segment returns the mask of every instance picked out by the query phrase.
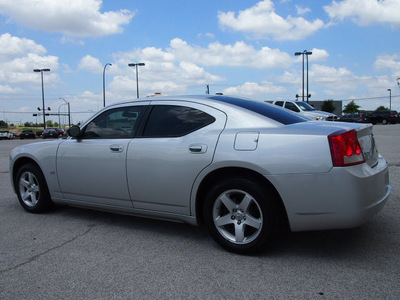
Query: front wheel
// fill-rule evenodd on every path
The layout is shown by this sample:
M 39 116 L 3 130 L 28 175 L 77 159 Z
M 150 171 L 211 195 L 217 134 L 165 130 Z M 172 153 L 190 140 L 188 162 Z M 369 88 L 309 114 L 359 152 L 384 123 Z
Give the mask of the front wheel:
M 44 177 L 40 169 L 36 165 L 32 164 L 26 164 L 20 168 L 17 174 L 15 183 L 16 187 L 17 194 L 19 201 L 23 208 L 29 212 L 35 213 L 39 213 L 44 211 L 48 209 L 52 206 L 52 203 L 46 182 Z
M 223 181 L 212 188 L 207 197 L 204 208 L 204 214 L 207 226 L 213 239 L 227 250 L 238 253 L 250 253 L 262 250 L 266 245 L 272 235 L 277 218 L 276 197 L 269 189 L 258 184 L 252 181 L 240 178 L 231 178 Z

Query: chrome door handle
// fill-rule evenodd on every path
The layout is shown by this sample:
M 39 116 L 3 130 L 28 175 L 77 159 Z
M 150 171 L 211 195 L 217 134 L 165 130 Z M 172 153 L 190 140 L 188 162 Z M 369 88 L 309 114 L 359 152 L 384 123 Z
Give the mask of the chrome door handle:
M 193 144 L 189 146 L 189 150 L 191 153 L 202 154 L 200 153 L 205 153 L 207 150 L 207 145 L 201 144 Z
M 111 151 L 116 152 L 122 152 L 123 150 L 123 146 L 121 145 L 111 145 L 110 148 Z

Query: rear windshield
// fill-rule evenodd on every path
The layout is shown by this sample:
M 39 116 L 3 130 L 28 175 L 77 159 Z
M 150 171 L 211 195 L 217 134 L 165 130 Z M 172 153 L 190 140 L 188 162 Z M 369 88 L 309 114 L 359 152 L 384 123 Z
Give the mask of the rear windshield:
M 293 113 L 289 111 L 284 110 L 278 106 L 272 105 L 266 103 L 254 101 L 231 97 L 223 96 L 214 96 L 209 98 L 211 99 L 235 105 L 240 107 L 257 113 L 274 120 L 285 125 L 309 121 L 309 119 L 299 114 Z

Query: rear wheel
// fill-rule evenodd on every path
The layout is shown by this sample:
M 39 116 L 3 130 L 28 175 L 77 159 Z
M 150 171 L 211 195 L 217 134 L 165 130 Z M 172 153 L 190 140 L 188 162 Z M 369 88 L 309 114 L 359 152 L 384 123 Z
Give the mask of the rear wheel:
M 204 208 L 204 214 L 207 226 L 212 237 L 223 247 L 230 251 L 238 253 L 250 253 L 262 250 L 269 241 L 274 229 L 273 226 L 276 222 L 278 213 L 276 206 L 276 198 L 273 192 L 266 188 L 250 180 L 239 178 L 232 178 L 223 181 L 213 187 L 207 196 Z
M 20 203 L 24 209 L 30 212 L 35 213 L 43 212 L 51 207 L 52 203 L 46 182 L 44 177 L 40 169 L 36 165 L 32 164 L 24 164 L 19 170 L 16 177 L 16 182 L 15 180 L 17 195 Z

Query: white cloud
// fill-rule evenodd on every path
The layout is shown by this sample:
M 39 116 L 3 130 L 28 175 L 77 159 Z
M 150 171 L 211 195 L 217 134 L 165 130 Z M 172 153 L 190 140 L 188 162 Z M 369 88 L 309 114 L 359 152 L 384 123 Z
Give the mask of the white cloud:
M 336 19 L 341 21 L 348 18 L 362 26 L 368 25 L 372 23 L 388 23 L 395 26 L 400 26 L 400 19 L 399 15 L 400 11 L 400 1 L 396 0 L 344 0 L 339 2 L 333 1 L 331 5 L 324 6 L 325 10 L 332 19 Z
M 81 59 L 79 63 L 79 69 L 81 70 L 85 70 L 89 71 L 93 73 L 101 73 L 103 69 L 103 66 L 98 58 L 96 58 L 90 55 L 87 55 Z
M 248 45 L 244 42 L 237 42 L 232 45 L 224 45 L 219 42 L 210 43 L 207 48 L 202 48 L 188 45 L 187 42 L 175 37 L 170 43 L 171 48 L 169 49 L 170 53 L 181 60 L 189 61 L 208 66 L 228 66 L 235 67 L 239 66 L 253 68 L 283 68 L 291 65 L 291 56 L 288 54 L 278 49 L 272 49 L 268 47 L 262 47 L 260 50 L 256 50 L 253 46 Z
M 5 33 L 0 36 L 0 81 L 2 85 L 1 92 L 6 93 L 16 91 L 21 91 L 21 88 L 17 85 L 26 84 L 37 86 L 38 78 L 38 74 L 33 72 L 34 69 L 50 68 L 52 72 L 46 72 L 46 83 L 50 86 L 52 86 L 59 81 L 59 77 L 56 72 L 59 67 L 58 57 L 49 55 L 45 55 L 47 51 L 42 45 L 36 44 L 33 40 L 21 38 Z
M 296 5 L 296 9 L 298 14 L 301 15 L 303 15 L 309 12 L 311 12 L 311 9 L 307 8 L 304 8 L 300 6 Z
M 128 63 L 137 62 L 142 62 L 146 65 L 139 68 L 140 94 L 148 94 L 156 92 L 169 93 L 183 93 L 191 87 L 217 83 L 226 80 L 223 77 L 207 72 L 203 66 L 222 66 L 256 68 L 284 68 L 292 65 L 293 57 L 286 53 L 279 50 L 266 47 L 257 50 L 252 46 L 242 42 L 224 45 L 218 42 L 211 43 L 206 47 L 191 45 L 176 37 L 170 43 L 170 47 L 166 49 L 151 47 L 140 49 L 127 53 L 118 53 L 113 56 L 116 67 L 114 74 L 118 74 L 109 85 L 110 91 L 120 91 L 133 94 L 136 90 L 135 70 L 127 67 Z M 263 93 L 272 91 L 276 89 L 267 84 L 261 86 Z M 248 83 L 244 86 L 240 87 L 242 91 L 246 88 L 250 89 Z
M 266 99 L 272 94 L 277 94 L 285 92 L 285 89 L 282 87 L 274 84 L 270 82 L 265 82 L 260 83 L 252 82 L 247 82 L 242 85 L 227 88 L 223 90 L 223 93 L 227 95 L 237 95 L 245 97 L 255 97 L 259 98 L 260 96 Z
M 135 14 L 128 10 L 124 9 L 117 11 L 100 12 L 102 0 L 73 0 L 65 1 L 43 0 L 30 1 L 22 0 L 0 0 L 0 13 L 9 17 L 9 21 L 19 23 L 34 29 L 38 29 L 49 32 L 58 32 L 70 36 L 78 36 L 82 37 L 89 36 L 101 36 L 119 33 L 123 31 L 122 25 L 128 24 Z
M 394 75 L 400 77 L 400 55 L 395 54 L 393 55 L 384 55 L 378 56 L 376 60 L 374 65 L 377 70 L 383 70 L 387 69 L 391 70 Z
M 318 19 L 311 22 L 301 17 L 293 17 L 289 15 L 286 19 L 275 13 L 273 2 L 270 0 L 263 0 L 252 7 L 239 12 L 236 17 L 235 12 L 219 12 L 218 15 L 219 23 L 221 27 L 250 34 L 256 38 L 267 38 L 271 37 L 277 40 L 299 40 L 312 34 L 324 27 L 324 23 L 322 20 Z
M 0 57 L 2 60 L 23 55 L 28 52 L 30 53 L 34 53 L 39 55 L 43 55 L 47 52 L 45 48 L 41 45 L 36 44 L 34 41 L 29 39 L 16 37 L 8 33 L 5 33 L 0 36 Z

